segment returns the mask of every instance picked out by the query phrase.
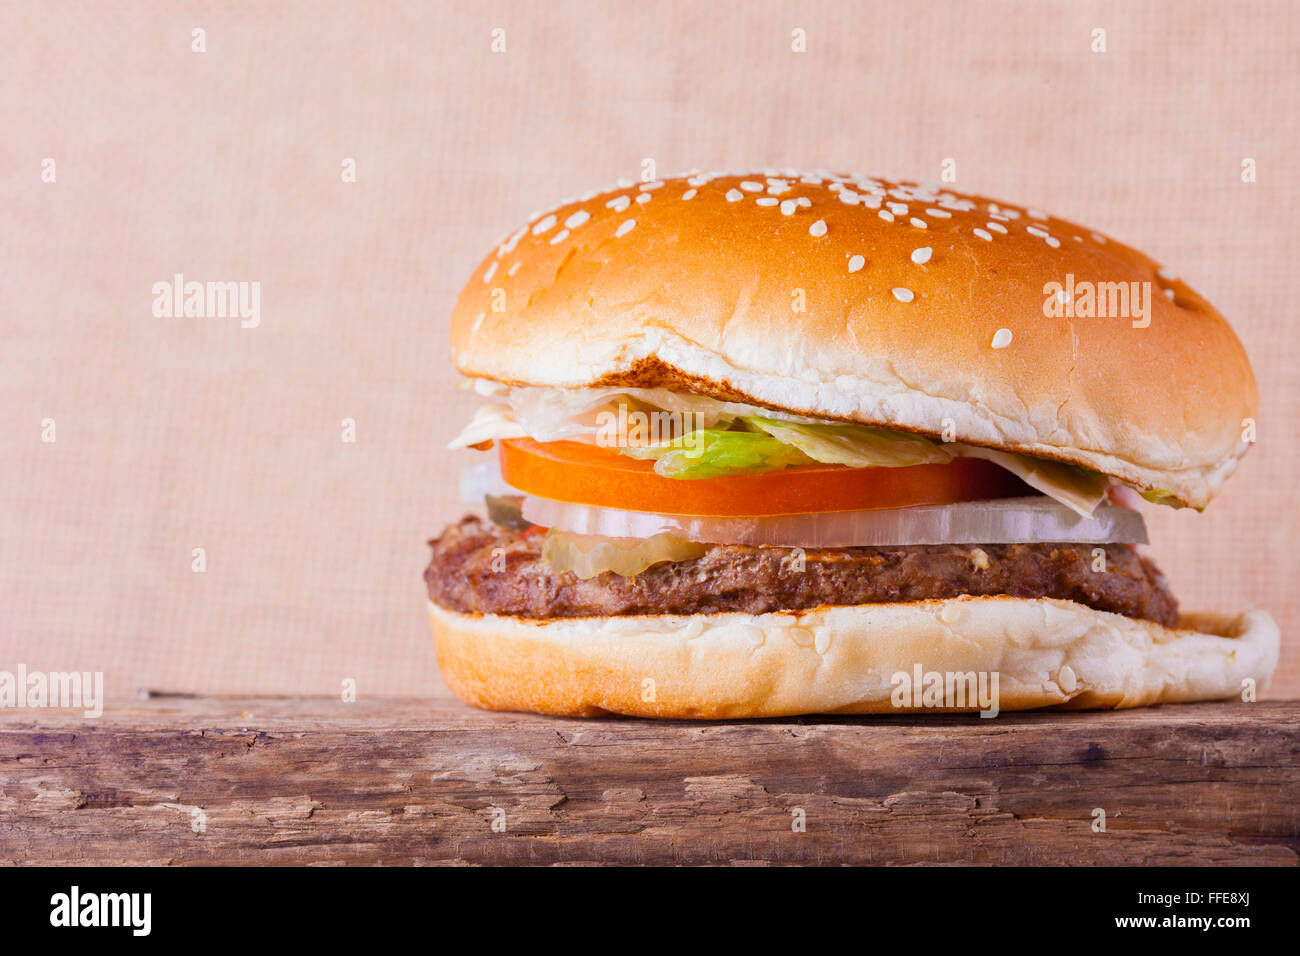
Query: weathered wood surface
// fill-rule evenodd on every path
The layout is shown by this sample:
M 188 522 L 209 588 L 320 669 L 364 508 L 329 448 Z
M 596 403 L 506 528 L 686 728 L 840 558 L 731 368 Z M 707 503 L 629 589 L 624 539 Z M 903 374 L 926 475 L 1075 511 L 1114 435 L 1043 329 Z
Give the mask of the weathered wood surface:
M 160 697 L 110 706 L 98 721 L 56 712 L 0 711 L 0 862 L 18 864 L 668 863 L 1295 864 L 1300 860 L 1300 702 L 1205 704 L 1092 714 L 1006 714 L 989 721 L 977 717 L 827 718 L 727 723 L 571 720 L 479 712 L 449 701 L 388 700 L 349 704 L 328 700 Z M 1105 810 L 1106 832 L 1093 830 L 1094 808 Z M 806 832 L 792 826 L 802 810 Z

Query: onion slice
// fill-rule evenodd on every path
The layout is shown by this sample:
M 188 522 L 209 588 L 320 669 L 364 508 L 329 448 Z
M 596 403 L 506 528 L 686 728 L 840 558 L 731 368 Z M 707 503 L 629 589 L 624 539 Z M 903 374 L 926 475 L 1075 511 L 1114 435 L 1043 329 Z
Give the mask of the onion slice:
M 579 534 L 624 538 L 647 538 L 667 532 L 690 541 L 761 546 L 819 548 L 945 544 L 999 544 L 1052 542 L 1145 544 L 1148 540 L 1144 520 L 1137 510 L 1110 504 L 1100 505 L 1088 518 L 1044 495 L 881 510 L 758 517 L 703 517 L 637 512 L 575 504 L 528 496 L 523 501 L 523 517 L 535 524 Z

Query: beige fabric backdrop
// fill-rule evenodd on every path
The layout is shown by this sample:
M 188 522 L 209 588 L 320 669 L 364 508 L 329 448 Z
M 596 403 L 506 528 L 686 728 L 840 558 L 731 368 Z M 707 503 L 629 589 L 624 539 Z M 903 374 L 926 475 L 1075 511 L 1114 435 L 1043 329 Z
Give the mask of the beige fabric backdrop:
M 1300 26 L 1296 3 L 922 3 L 636 2 L 616 3 L 5 3 L 0 12 L 0 309 L 4 343 L 0 363 L 0 668 L 102 669 L 113 694 L 147 687 L 189 691 L 336 693 L 343 678 L 356 678 L 361 693 L 442 694 L 424 617 L 425 540 L 457 513 L 455 474 L 473 455 L 443 450 L 474 402 L 455 389 L 446 340 L 448 309 L 478 258 L 534 208 L 639 171 L 648 156 L 662 173 L 697 166 L 795 165 L 935 179 L 945 156 L 957 160 L 957 187 L 1044 207 L 1129 241 L 1172 266 L 1232 319 L 1255 363 L 1263 399 L 1259 445 L 1205 515 L 1152 510 L 1153 550 L 1187 607 L 1267 606 L 1280 618 L 1286 643 L 1277 694 L 1300 692 L 1300 559 L 1295 478 L 1300 400 L 1295 307 Z M 242 330 L 235 319 L 154 319 L 151 286 L 180 272 L 192 279 L 261 282 L 261 326 Z M 1242 158 L 1258 161 L 1258 183 L 1241 182 Z M 340 441 L 341 419 L 357 420 L 356 444 Z M 207 572 L 191 572 L 191 550 L 206 549 Z M 506 53 L 489 50 L 494 27 L 506 29 Z M 806 30 L 807 53 L 791 52 L 793 29 Z M 1106 53 L 1091 52 L 1093 29 L 1106 30 Z M 356 159 L 357 182 L 341 181 L 344 158 Z M 192 52 L 192 29 L 206 30 L 206 53 Z M 55 160 L 56 182 L 41 182 L 44 159 Z M 45 419 L 55 419 L 56 442 L 40 440 Z

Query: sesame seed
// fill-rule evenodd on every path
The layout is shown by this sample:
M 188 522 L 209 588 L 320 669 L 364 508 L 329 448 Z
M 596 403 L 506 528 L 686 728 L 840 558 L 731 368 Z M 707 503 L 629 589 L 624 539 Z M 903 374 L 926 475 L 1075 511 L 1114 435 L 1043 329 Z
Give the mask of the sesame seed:
M 920 265 L 927 263 L 931 259 L 932 253 L 932 247 L 921 247 L 914 250 L 911 255 L 911 259 L 913 263 Z
M 902 203 L 886 203 L 888 209 L 894 214 L 899 216 L 906 215 L 909 210 L 907 205 Z
M 1041 238 L 1047 238 L 1049 234 L 1044 230 L 1034 226 L 1028 226 L 1026 231 L 1031 235 Z
M 928 223 L 920 218 L 913 217 L 909 219 L 910 224 L 918 228 L 924 229 L 928 228 Z
M 986 227 L 991 230 L 1004 234 L 1008 233 L 1007 227 L 998 222 L 991 221 L 986 223 Z
M 612 209 L 617 212 L 621 212 L 625 210 L 629 207 L 631 201 L 629 196 L 625 195 L 621 195 L 606 203 L 606 207 Z
M 640 193 L 636 198 L 636 202 L 639 204 L 644 204 L 649 202 L 653 197 L 648 193 Z
M 570 235 L 570 231 L 567 229 L 563 229 L 550 240 L 550 244 L 554 245 L 564 240 Z
M 636 223 L 636 219 L 628 219 L 622 223 L 616 231 L 615 236 L 620 238 L 630 232 L 635 227 Z
M 1050 218 L 1049 214 L 1036 209 L 1026 207 L 1026 213 L 1033 219 L 1045 221 Z
M 493 261 L 485 272 L 484 274 L 483 281 L 485 284 L 491 281 L 496 272 L 498 264 L 498 261 Z
M 527 225 L 521 227 L 507 239 L 503 245 L 498 247 L 498 256 L 508 253 L 513 252 L 519 241 L 528 231 Z
M 507 277 L 513 277 L 516 273 L 520 267 L 522 263 L 519 261 L 515 261 L 509 268 L 506 273 Z
M 811 199 L 805 196 L 799 196 L 796 201 L 799 206 L 805 208 L 809 208 L 812 204 Z
M 973 231 L 976 236 L 987 241 L 992 241 L 992 234 L 981 228 L 975 228 Z
M 567 218 L 564 224 L 568 229 L 576 228 L 587 222 L 590 218 L 590 214 L 584 210 L 580 210 Z
M 690 200 L 694 198 L 697 194 L 697 190 L 695 188 L 691 188 L 680 197 L 684 200 Z
M 935 207 L 925 209 L 926 214 L 938 218 L 951 218 L 951 212 Z
M 728 191 L 725 195 L 725 198 L 730 202 L 735 202 L 744 198 L 744 194 L 738 190 L 733 188 Z
M 827 226 L 824 219 L 819 219 L 810 226 L 809 233 L 814 237 L 819 237 L 824 236 L 827 232 Z
M 780 208 L 783 214 L 788 216 L 794 214 L 797 208 L 797 203 L 793 200 L 785 200 L 781 202 Z
M 740 187 L 744 190 L 752 192 L 762 192 L 765 184 L 758 182 L 746 180 L 740 183 Z
M 841 202 L 850 205 L 856 205 L 859 200 L 858 194 L 850 190 L 843 190 L 838 193 L 838 197 Z
M 1164 267 L 1162 267 L 1157 270 L 1157 275 L 1163 280 L 1171 282 L 1177 280 L 1177 276 L 1172 271 Z
M 476 333 L 479 329 L 485 317 L 485 312 L 479 312 L 477 315 L 472 326 L 471 333 Z
M 914 298 L 914 293 L 910 290 L 906 288 L 897 287 L 892 289 L 893 296 L 900 302 L 905 303 L 910 303 Z
M 1092 239 L 1100 244 L 1106 244 L 1107 240 L 1104 236 L 1099 233 L 1095 232 L 1091 232 L 1090 235 Z
M 532 232 L 535 235 L 539 235 L 551 229 L 556 223 L 556 216 L 552 214 L 547 216 L 541 220 L 533 227 Z
M 848 265 L 848 270 L 850 274 L 855 273 L 860 270 L 865 266 L 865 259 L 861 254 L 851 256 Z
M 1004 328 L 997 330 L 992 339 L 991 346 L 994 349 L 1003 349 L 1010 345 L 1013 337 L 1011 330 Z
M 1175 299 L 1175 290 L 1171 288 L 1167 288 L 1163 290 L 1165 295 L 1172 301 Z
M 664 181 L 656 180 L 657 181 L 648 182 L 643 184 L 639 187 L 641 191 L 649 191 L 660 188 L 665 185 Z
M 886 210 L 880 210 L 878 213 L 878 217 L 888 222 L 893 222 L 894 218 L 893 214 Z
M 774 197 L 761 197 L 756 200 L 757 205 L 765 207 L 770 207 L 778 205 L 779 200 Z
M 1048 236 L 1044 240 L 1049 247 L 1056 248 L 1060 247 L 1060 242 L 1057 238 L 1052 236 Z

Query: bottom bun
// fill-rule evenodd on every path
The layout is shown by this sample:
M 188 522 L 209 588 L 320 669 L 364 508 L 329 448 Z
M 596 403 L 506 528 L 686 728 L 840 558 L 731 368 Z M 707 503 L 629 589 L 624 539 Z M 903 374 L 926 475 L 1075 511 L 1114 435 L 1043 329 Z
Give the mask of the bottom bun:
M 481 708 L 573 716 L 619 714 L 643 717 L 715 719 L 916 711 L 985 713 L 1053 706 L 1072 709 L 1123 708 L 1159 703 L 1241 697 L 1246 687 L 1261 692 L 1277 666 L 1279 630 L 1267 612 L 1256 610 L 1234 616 L 1203 613 L 1184 616 L 1176 630 L 1062 600 L 1001 597 L 964 597 L 911 603 L 841 606 L 754 615 L 741 613 L 576 618 L 541 620 L 454 612 L 431 602 L 429 608 L 439 664 L 446 683 L 464 700 Z

